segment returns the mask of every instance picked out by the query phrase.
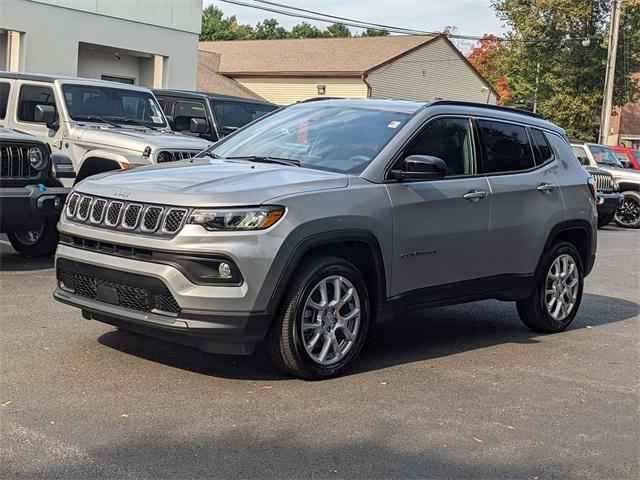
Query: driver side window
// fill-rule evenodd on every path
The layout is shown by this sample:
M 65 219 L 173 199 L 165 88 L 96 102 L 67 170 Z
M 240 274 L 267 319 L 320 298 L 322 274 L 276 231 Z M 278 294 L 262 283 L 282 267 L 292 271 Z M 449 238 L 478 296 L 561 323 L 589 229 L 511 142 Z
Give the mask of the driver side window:
M 429 122 L 412 141 L 404 153 L 403 159 L 411 155 L 427 155 L 437 157 L 443 160 L 447 166 L 446 176 L 473 175 L 477 173 L 474 151 L 474 145 L 470 119 L 466 118 L 441 118 Z

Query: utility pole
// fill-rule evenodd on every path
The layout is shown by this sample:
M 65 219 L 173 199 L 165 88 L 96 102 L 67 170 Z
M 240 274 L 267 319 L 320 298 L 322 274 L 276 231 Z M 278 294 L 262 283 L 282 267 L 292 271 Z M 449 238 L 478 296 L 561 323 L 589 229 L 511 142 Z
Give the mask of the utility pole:
M 610 31 L 605 82 L 599 136 L 599 143 L 606 144 L 610 129 L 610 116 L 612 109 L 612 102 L 617 49 L 621 8 L 621 0 L 612 0 L 612 17 Z

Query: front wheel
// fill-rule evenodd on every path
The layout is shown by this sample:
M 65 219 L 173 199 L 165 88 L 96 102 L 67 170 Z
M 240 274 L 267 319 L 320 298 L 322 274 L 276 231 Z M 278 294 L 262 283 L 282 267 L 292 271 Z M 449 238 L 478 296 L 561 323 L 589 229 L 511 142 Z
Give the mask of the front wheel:
M 567 328 L 575 318 L 581 301 L 584 281 L 582 261 L 578 252 L 574 246 L 567 242 L 559 242 L 544 254 L 538 274 L 536 290 L 529 298 L 517 302 L 517 311 L 523 323 L 534 331 L 549 333 L 559 332 Z
M 617 225 L 627 228 L 640 228 L 640 193 L 633 191 L 627 191 L 623 193 L 624 197 L 624 201 L 618 208 L 614 218 Z
M 31 258 L 52 256 L 55 252 L 58 242 L 59 237 L 55 221 L 45 221 L 39 226 L 29 230 L 8 233 L 7 236 L 12 246 L 20 256 Z
M 611 211 L 604 215 L 598 217 L 598 222 L 597 224 L 598 228 L 602 228 L 612 222 L 616 213 L 616 208 Z
M 295 376 L 308 379 L 326 378 L 338 374 L 359 354 L 367 334 L 370 318 L 368 293 L 362 276 L 354 265 L 342 258 L 330 256 L 312 257 L 303 264 L 290 284 L 289 289 L 278 316 L 274 321 L 267 338 L 267 348 L 272 359 L 283 371 Z

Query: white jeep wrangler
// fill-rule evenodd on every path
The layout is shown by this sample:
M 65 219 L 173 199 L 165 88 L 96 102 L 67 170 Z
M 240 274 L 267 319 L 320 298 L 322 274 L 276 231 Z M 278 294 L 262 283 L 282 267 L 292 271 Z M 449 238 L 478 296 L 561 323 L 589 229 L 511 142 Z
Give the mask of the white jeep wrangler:
M 76 177 L 76 182 L 97 173 L 189 158 L 205 148 L 211 142 L 201 139 L 174 133 L 151 91 L 147 88 L 98 80 L 19 73 L 0 72 L 0 126 L 16 129 L 39 137 L 51 148 L 54 174 L 59 177 Z

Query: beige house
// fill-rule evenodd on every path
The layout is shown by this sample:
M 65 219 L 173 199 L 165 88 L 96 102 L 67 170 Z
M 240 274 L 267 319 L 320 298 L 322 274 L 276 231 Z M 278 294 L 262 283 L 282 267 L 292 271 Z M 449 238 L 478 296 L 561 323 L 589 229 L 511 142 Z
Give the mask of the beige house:
M 445 36 L 388 36 L 383 37 L 333 38 L 199 42 L 198 90 L 216 93 L 261 98 L 282 105 L 314 97 L 390 98 L 416 100 L 430 100 L 436 98 L 471 101 L 496 104 L 498 94 Z

